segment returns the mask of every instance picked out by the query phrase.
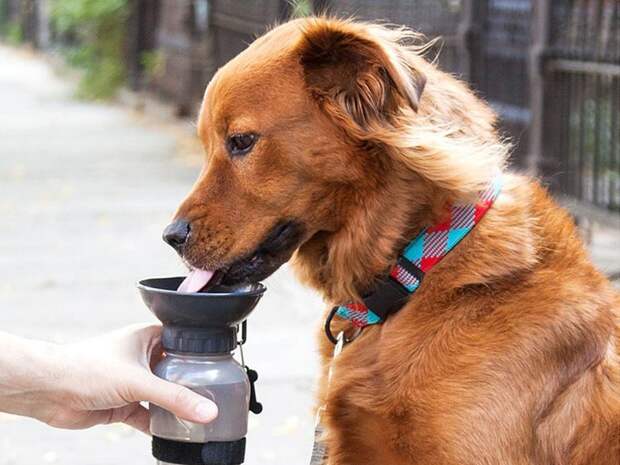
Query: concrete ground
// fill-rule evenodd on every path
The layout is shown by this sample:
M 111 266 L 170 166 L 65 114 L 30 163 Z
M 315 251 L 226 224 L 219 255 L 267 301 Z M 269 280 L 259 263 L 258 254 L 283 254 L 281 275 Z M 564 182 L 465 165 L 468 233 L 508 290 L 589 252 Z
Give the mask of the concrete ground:
M 604 227 L 600 225 L 592 225 L 592 229 L 589 235 L 590 241 L 589 246 L 591 257 L 597 265 L 599 269 L 612 279 L 615 286 L 620 289 L 620 220 L 616 224 L 612 223 Z
M 73 341 L 125 325 L 151 319 L 136 292 L 134 282 L 144 276 L 181 274 L 185 271 L 173 252 L 160 239 L 161 231 L 198 173 L 200 161 L 185 124 L 142 116 L 119 106 L 79 102 L 71 99 L 71 87 L 55 76 L 44 62 L 23 52 L 0 47 L 0 274 L 0 329 L 24 336 L 64 342 Z M 256 390 L 266 409 L 261 416 L 251 416 L 247 463 L 251 465 L 304 464 L 309 458 L 313 432 L 311 407 L 317 363 L 313 341 L 323 305 L 315 294 L 301 288 L 285 268 L 266 282 L 270 289 L 251 319 L 246 359 L 262 375 Z M 0 465 L 28 465 L 36 463 L 67 465 L 151 464 L 148 438 L 123 426 L 113 425 L 79 432 L 55 430 L 29 419 L 0 414 Z M 606 271 L 620 271 L 618 231 L 606 231 L 594 236 L 594 255 Z

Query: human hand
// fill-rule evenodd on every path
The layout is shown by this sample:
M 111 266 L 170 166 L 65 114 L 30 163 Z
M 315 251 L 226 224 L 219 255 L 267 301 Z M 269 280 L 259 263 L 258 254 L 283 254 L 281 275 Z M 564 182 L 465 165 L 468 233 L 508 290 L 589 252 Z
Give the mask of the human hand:
M 12 340 L 13 360 L 9 363 L 19 372 L 17 377 L 0 376 L 0 410 L 36 418 L 54 427 L 73 429 L 83 429 L 99 424 L 123 422 L 148 434 L 149 424 L 149 411 L 139 403 L 145 401 L 156 404 L 182 418 L 193 422 L 206 423 L 217 417 L 217 407 L 213 402 L 187 388 L 162 380 L 151 373 L 150 365 L 161 357 L 160 340 L 161 326 L 132 326 L 98 337 L 73 344 L 57 345 L 17 339 L 22 350 Z M 20 357 L 25 351 L 27 357 L 20 363 L 14 359 Z M 0 354 L 0 368 L 5 368 L 4 357 Z

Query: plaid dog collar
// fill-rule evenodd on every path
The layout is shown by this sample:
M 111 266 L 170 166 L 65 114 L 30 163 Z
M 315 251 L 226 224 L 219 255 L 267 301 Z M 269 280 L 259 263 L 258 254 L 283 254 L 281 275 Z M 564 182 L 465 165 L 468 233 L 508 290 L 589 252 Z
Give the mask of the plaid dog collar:
M 331 332 L 331 321 L 335 315 L 351 322 L 353 326 L 361 330 L 367 326 L 382 323 L 391 314 L 401 309 L 409 298 L 419 287 L 426 273 L 445 257 L 480 221 L 493 204 L 502 189 L 502 178 L 498 175 L 485 191 L 481 192 L 478 200 L 475 204 L 455 205 L 451 206 L 449 219 L 441 223 L 425 229 L 407 246 L 390 271 L 389 275 L 378 282 L 373 290 L 360 302 L 352 302 L 334 307 L 330 313 L 325 325 L 325 329 L 328 339 L 335 344 L 337 340 Z

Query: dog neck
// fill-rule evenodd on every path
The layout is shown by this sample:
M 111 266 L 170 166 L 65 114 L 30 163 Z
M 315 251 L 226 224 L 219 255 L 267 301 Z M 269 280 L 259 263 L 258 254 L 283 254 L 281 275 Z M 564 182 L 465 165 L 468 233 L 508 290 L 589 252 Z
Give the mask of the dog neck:
M 439 221 L 445 213 L 448 204 L 465 200 L 457 198 L 453 192 L 438 188 L 411 173 L 410 176 L 401 176 L 370 195 L 365 192 L 363 202 L 352 202 L 352 206 L 345 214 L 347 221 L 336 233 L 318 234 L 300 248 L 293 262 L 301 279 L 321 292 L 326 300 L 335 304 L 357 299 L 371 288 L 375 279 L 391 267 L 408 242 L 424 228 Z M 535 235 L 528 220 L 526 186 L 521 186 L 508 174 L 504 191 L 483 222 L 474 229 L 425 280 L 426 287 L 438 282 L 447 289 L 476 284 L 486 284 L 523 268 L 529 268 L 536 263 Z M 498 237 L 494 231 L 510 232 Z

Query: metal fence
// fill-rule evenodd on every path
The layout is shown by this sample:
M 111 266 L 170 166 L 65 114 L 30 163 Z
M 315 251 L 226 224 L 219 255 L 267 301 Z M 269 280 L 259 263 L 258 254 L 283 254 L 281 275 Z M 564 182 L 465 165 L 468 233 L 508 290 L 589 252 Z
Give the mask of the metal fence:
M 488 100 L 501 117 L 503 133 L 514 142 L 513 163 L 525 167 L 527 151 L 527 132 L 530 116 L 528 101 L 529 94 L 528 57 L 530 33 L 529 28 L 531 17 L 531 0 L 417 0 L 401 1 L 395 0 L 378 2 L 370 0 L 323 0 L 323 4 L 329 12 L 339 15 L 404 24 L 424 34 L 429 38 L 442 38 L 435 52 L 440 67 L 470 81 L 479 94 Z
M 480 4 L 472 19 L 472 27 L 480 34 L 476 42 L 471 44 L 470 55 L 472 61 L 470 81 L 483 97 L 489 101 L 501 118 L 503 131 L 510 137 L 514 145 L 513 152 L 513 162 L 523 168 L 526 164 L 530 121 L 531 117 L 529 101 L 530 83 L 528 63 L 530 46 L 530 29 L 532 14 L 532 0 L 491 0 Z
M 381 19 L 410 26 L 430 37 L 443 36 L 438 62 L 440 66 L 470 81 L 475 90 L 491 104 L 500 116 L 503 131 L 514 143 L 512 160 L 514 165 L 544 174 L 555 192 L 577 201 L 578 215 L 590 215 L 595 209 L 599 220 L 605 212 L 620 214 L 620 0 L 412 0 L 406 1 L 322 0 L 328 11 L 372 20 Z
M 157 46 L 165 58 L 163 70 L 156 79 L 155 85 L 158 90 L 176 103 L 178 114 L 192 114 L 197 108 L 206 84 L 220 67 L 241 51 L 269 26 L 288 17 L 290 4 L 284 0 L 257 0 L 253 1 L 237 0 L 148 0 L 149 5 L 160 3 L 160 18 L 157 35 Z
M 503 131 L 515 143 L 512 163 L 544 174 L 555 191 L 580 201 L 586 214 L 593 208 L 620 218 L 620 35 L 620 0 L 298 0 L 309 10 L 407 25 L 431 38 L 442 37 L 436 52 L 439 66 L 469 81 L 474 89 L 492 105 L 500 116 Z M 174 101 L 181 114 L 191 113 L 197 108 L 205 86 L 217 69 L 242 50 L 268 26 L 289 17 L 295 6 L 291 0 L 132 0 L 133 14 L 130 22 L 128 67 L 131 83 L 135 89 L 141 85 L 142 66 L 140 61 L 144 51 L 158 49 L 164 60 L 163 72 L 150 82 L 154 89 Z M 51 0 L 0 0 L 0 17 L 20 22 L 26 39 L 36 43 L 41 34 L 37 32 L 41 8 Z
M 465 72 L 466 64 L 462 54 L 461 38 L 459 34 L 459 27 L 461 23 L 464 8 L 462 1 L 448 0 L 413 0 L 409 1 L 395 0 L 376 1 L 370 0 L 324 0 L 314 3 L 314 11 L 323 11 L 342 17 L 350 17 L 362 20 L 375 21 L 383 21 L 388 23 L 408 25 L 429 38 L 441 37 L 441 42 L 435 51 L 440 65 L 444 68 L 459 74 Z
M 326 12 L 340 16 L 407 25 L 431 38 L 442 37 L 435 52 L 440 67 L 469 81 L 473 87 L 500 115 L 502 132 L 514 143 L 512 159 L 514 165 L 543 173 L 555 191 L 607 212 L 620 212 L 620 0 L 305 0 L 314 12 Z M 156 41 L 166 57 L 166 69 L 158 83 L 160 90 L 173 97 L 187 113 L 200 97 L 205 85 L 217 69 L 242 50 L 268 26 L 289 17 L 293 8 L 288 0 L 156 0 L 161 3 L 162 12 Z
M 566 0 L 550 2 L 548 13 L 549 28 L 545 35 L 546 42 L 542 59 L 544 86 L 544 96 L 542 147 L 545 173 L 554 181 L 555 190 L 580 201 L 609 211 L 620 212 L 620 2 L 616 0 Z

